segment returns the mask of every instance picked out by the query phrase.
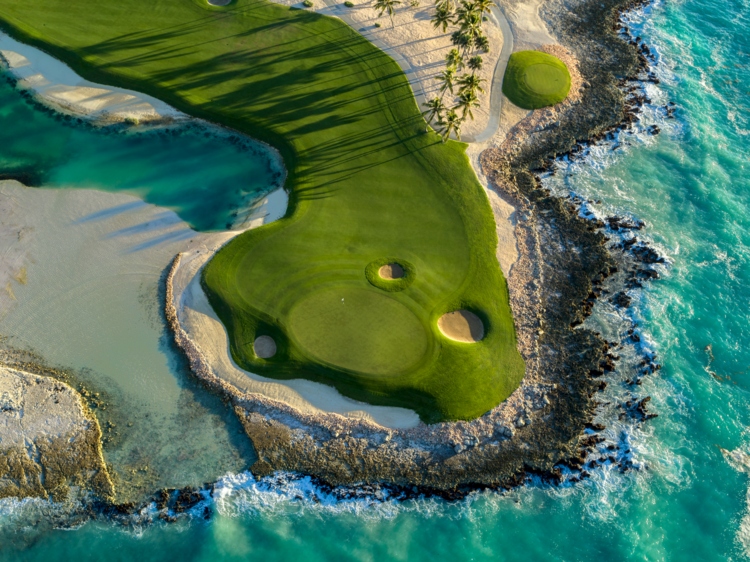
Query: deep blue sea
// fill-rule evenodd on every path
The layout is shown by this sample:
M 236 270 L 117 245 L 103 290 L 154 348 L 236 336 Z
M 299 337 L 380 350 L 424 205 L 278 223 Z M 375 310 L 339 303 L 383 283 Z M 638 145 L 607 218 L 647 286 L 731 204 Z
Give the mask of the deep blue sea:
M 645 381 L 639 392 L 653 396 L 651 410 L 660 416 L 641 427 L 630 427 L 608 419 L 608 437 L 628 442 L 639 468 L 623 474 L 606 466 L 595 470 L 590 479 L 563 489 L 531 485 L 503 495 L 481 493 L 455 505 L 429 499 L 403 502 L 329 501 L 303 481 L 280 487 L 254 482 L 248 474 L 229 475 L 220 481 L 214 499 L 206 501 L 213 515 L 210 521 L 187 517 L 176 523 L 130 528 L 97 521 L 72 530 L 50 529 L 48 514 L 55 508 L 36 500 L 0 502 L 0 557 L 3 561 L 102 560 L 292 560 L 296 562 L 339 560 L 407 560 L 411 562 L 442 560 L 560 561 L 681 560 L 719 561 L 748 559 L 750 552 L 750 456 L 750 320 L 750 181 L 747 166 L 750 149 L 750 1 L 744 0 L 707 1 L 660 0 L 644 14 L 633 14 L 631 26 L 657 52 L 659 85 L 647 86 L 655 107 L 673 101 L 678 108 L 674 119 L 666 119 L 662 111 L 648 107 L 639 127 L 658 124 L 662 131 L 657 137 L 642 133 L 620 138 L 621 147 L 604 146 L 594 149 L 589 160 L 563 166 L 547 185 L 603 202 L 594 208 L 601 216 L 626 215 L 645 221 L 647 227 L 637 235 L 656 246 L 668 261 L 660 280 L 632 294 L 635 305 L 626 316 L 601 301 L 589 323 L 610 334 L 637 320 L 643 346 L 657 353 L 663 369 Z M 605 392 L 621 396 L 624 386 L 613 382 Z

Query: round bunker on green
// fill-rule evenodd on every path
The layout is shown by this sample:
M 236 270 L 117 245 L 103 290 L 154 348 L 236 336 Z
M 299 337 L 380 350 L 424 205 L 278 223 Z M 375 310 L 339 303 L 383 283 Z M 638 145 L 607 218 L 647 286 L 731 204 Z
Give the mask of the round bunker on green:
M 334 366 L 371 375 L 390 376 L 405 372 L 414 367 L 424 356 L 428 347 L 427 334 L 422 324 L 409 308 L 385 294 L 379 291 L 347 287 L 341 287 L 314 293 L 292 309 L 289 324 L 293 335 L 304 352 L 316 359 Z
M 562 101 L 567 97 L 571 84 L 571 78 L 565 63 L 553 56 L 539 51 L 521 51 L 511 55 L 503 80 L 503 93 L 516 105 L 525 109 L 536 109 L 553 105 Z

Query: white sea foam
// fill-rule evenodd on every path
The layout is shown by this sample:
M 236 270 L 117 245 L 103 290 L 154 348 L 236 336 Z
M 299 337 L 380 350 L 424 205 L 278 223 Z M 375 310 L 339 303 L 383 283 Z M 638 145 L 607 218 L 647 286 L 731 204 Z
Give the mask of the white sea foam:
M 688 413 L 692 397 L 684 387 L 655 375 L 645 378 L 641 387 L 627 387 L 620 382 L 634 372 L 643 354 L 654 355 L 664 343 L 653 334 L 647 320 L 658 316 L 668 304 L 650 297 L 650 287 L 626 291 L 633 300 L 630 309 L 620 310 L 603 299 L 597 300 L 592 316 L 583 324 L 611 340 L 622 341 L 628 330 L 636 322 L 640 341 L 636 346 L 629 343 L 615 352 L 622 357 L 615 372 L 602 379 L 610 383 L 598 399 L 611 404 L 598 409 L 596 421 L 607 427 L 601 434 L 610 443 L 618 443 L 618 460 L 623 457 L 633 462 L 634 470 L 621 474 L 616 465 L 608 462 L 591 472 L 591 477 L 573 488 L 556 488 L 551 493 L 560 496 L 582 494 L 588 515 L 596 519 L 617 518 L 625 502 L 648 493 L 650 480 L 654 477 L 677 486 L 687 486 L 693 477 L 689 461 L 672 447 L 660 443 L 654 436 L 655 430 L 652 424 L 636 424 L 627 418 L 621 421 L 615 404 L 651 395 L 650 410 L 673 413 L 669 420 L 659 420 L 674 435 L 685 434 L 679 419 Z M 644 83 L 641 90 L 651 99 L 651 104 L 644 105 L 633 130 L 616 134 L 614 140 L 600 143 L 585 151 L 583 158 L 565 159 L 558 163 L 556 174 L 543 176 L 543 185 L 559 196 L 571 195 L 586 200 L 602 200 L 601 204 L 582 204 L 582 215 L 601 219 L 614 215 L 638 220 L 639 206 L 650 203 L 632 191 L 623 179 L 612 173 L 612 168 L 634 160 L 642 150 L 659 150 L 659 137 L 648 133 L 649 126 L 658 125 L 662 136 L 674 141 L 685 137 L 689 128 L 683 119 L 667 119 L 663 108 L 669 101 L 665 86 L 673 86 L 680 82 L 672 63 L 664 58 L 658 35 L 654 31 L 648 13 L 663 6 L 661 0 L 651 8 L 630 14 L 626 18 L 632 34 L 644 37 L 659 64 L 651 67 L 661 84 Z M 636 232 L 638 239 L 647 243 L 668 261 L 663 265 L 652 265 L 662 277 L 669 277 L 682 247 L 672 244 L 647 225 L 646 229 Z M 634 234 L 620 231 L 619 235 L 625 240 Z

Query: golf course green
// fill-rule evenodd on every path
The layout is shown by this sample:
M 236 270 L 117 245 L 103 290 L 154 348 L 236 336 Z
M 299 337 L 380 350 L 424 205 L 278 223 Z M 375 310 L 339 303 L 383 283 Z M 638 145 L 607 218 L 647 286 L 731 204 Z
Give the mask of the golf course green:
M 553 105 L 562 101 L 567 97 L 571 86 L 571 78 L 565 63 L 553 56 L 539 51 L 521 51 L 512 54 L 507 65 L 503 80 L 503 92 L 513 104 L 525 109 L 536 109 Z
M 403 72 L 393 60 L 339 20 L 258 0 L 237 0 L 224 7 L 209 6 L 204 0 L 130 0 L 126 2 L 97 2 L 93 0 L 5 0 L 0 7 L 0 21 L 10 34 L 61 59 L 88 80 L 133 89 L 158 98 L 191 115 L 225 125 L 277 147 L 288 170 L 289 209 L 283 219 L 236 237 L 214 256 L 204 269 L 202 281 L 209 300 L 229 332 L 232 357 L 244 369 L 275 379 L 307 379 L 335 386 L 343 395 L 373 404 L 411 408 L 426 422 L 475 418 L 499 404 L 517 388 L 524 374 L 524 363 L 518 351 L 506 284 L 496 258 L 497 238 L 491 208 L 464 152 L 467 145 L 451 141 L 443 145 L 437 133 L 424 133 L 424 122 Z M 443 313 L 467 309 L 482 319 L 484 338 L 474 344 L 454 341 L 441 334 L 436 323 Z M 252 343 L 260 336 L 271 336 L 277 352 L 267 359 L 256 357 Z M 404 267 L 404 278 L 377 281 L 377 267 L 391 263 Z

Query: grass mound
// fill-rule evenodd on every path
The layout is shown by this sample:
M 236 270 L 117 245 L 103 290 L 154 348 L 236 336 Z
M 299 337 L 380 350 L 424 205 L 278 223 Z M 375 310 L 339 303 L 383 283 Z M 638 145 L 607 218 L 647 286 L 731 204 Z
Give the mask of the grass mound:
M 516 389 L 524 374 L 524 363 L 518 352 L 506 285 L 495 256 L 497 239 L 491 208 L 460 143 L 442 144 L 438 135 L 424 132 L 424 121 L 405 76 L 396 62 L 340 20 L 260 0 L 236 0 L 226 8 L 212 8 L 203 0 L 134 0 L 102 3 L 96 0 L 4 0 L 0 20 L 17 38 L 45 49 L 93 82 L 116 85 L 150 94 L 189 114 L 231 127 L 278 148 L 288 169 L 289 209 L 284 219 L 240 235 L 224 246 L 204 268 L 202 282 L 210 301 L 228 331 L 232 357 L 243 369 L 276 379 L 307 379 L 335 386 L 344 396 L 374 404 L 414 409 L 425 422 L 474 418 L 493 408 Z M 471 346 L 442 337 L 436 323 L 443 313 L 465 308 L 478 312 L 485 327 L 485 339 Z M 365 268 L 380 256 L 393 256 L 408 272 L 392 283 L 412 283 L 395 292 L 370 283 Z M 257 337 L 271 337 L 278 348 L 272 358 L 258 359 L 253 348 Z
M 390 292 L 397 292 L 407 289 L 416 280 L 416 268 L 412 263 L 406 260 L 398 258 L 381 258 L 373 261 L 368 264 L 365 269 L 365 275 L 370 284 L 380 289 Z M 404 276 L 398 279 L 385 279 L 380 276 L 379 271 L 381 267 L 391 263 L 396 263 L 402 267 L 404 271 Z
M 553 105 L 562 101 L 567 97 L 571 84 L 571 77 L 565 64 L 557 58 L 551 55 L 536 51 L 520 51 L 512 54 L 505 72 L 502 86 L 503 92 L 515 105 L 525 109 L 536 109 Z

